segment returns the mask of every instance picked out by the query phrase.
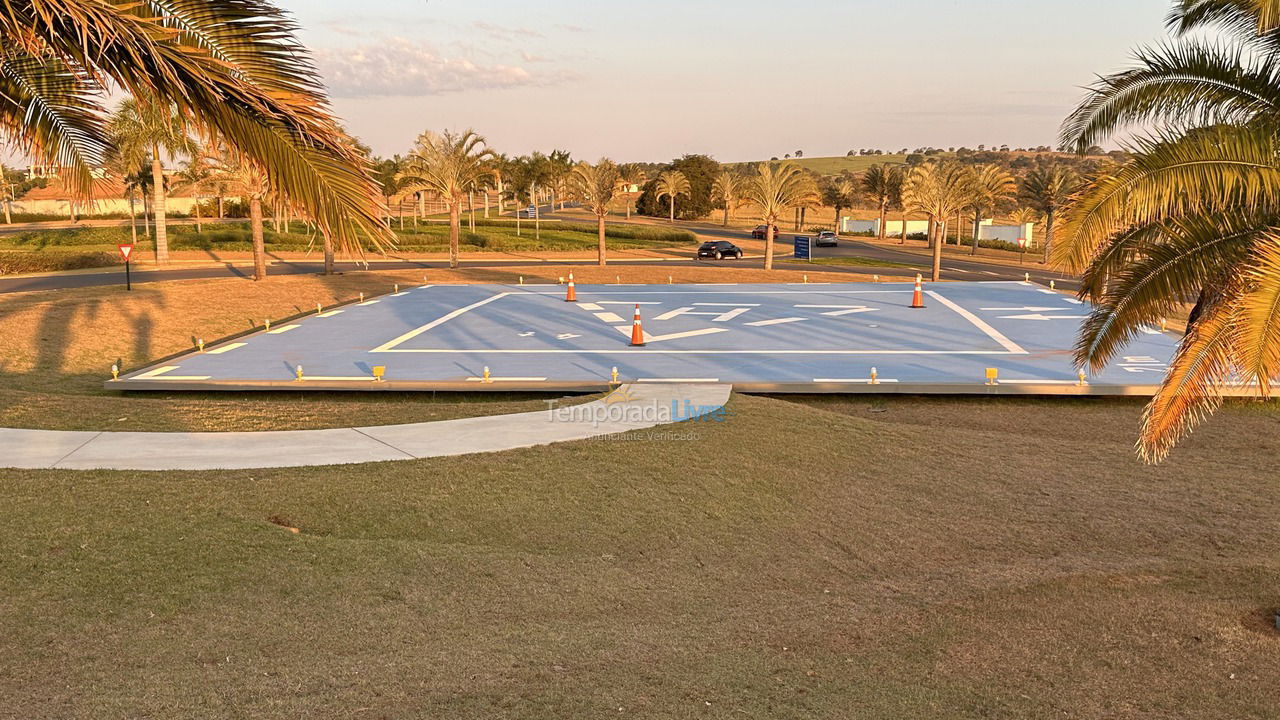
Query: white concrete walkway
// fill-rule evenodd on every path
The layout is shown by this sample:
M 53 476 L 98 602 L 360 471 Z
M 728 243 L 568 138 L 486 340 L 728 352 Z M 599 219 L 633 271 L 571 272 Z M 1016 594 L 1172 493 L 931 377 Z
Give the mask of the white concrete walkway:
M 546 411 L 391 426 L 293 431 L 198 433 L 54 431 L 0 428 L 0 467 L 139 470 L 201 470 L 312 466 L 412 459 L 500 451 L 619 433 L 717 413 L 729 398 L 731 386 L 720 384 L 650 384 L 624 385 L 606 398 L 552 412 Z

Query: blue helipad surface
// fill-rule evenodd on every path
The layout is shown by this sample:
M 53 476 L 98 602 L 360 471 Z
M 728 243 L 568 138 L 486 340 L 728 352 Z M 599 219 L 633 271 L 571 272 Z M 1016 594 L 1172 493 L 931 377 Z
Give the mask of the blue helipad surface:
M 756 391 L 1150 393 L 1161 378 L 1177 341 L 1175 335 L 1147 327 L 1110 368 L 1080 384 L 1070 353 L 1088 307 L 1068 295 L 1024 282 L 930 283 L 925 290 L 926 309 L 909 309 L 913 287 L 908 283 L 729 285 L 578 285 L 576 304 L 564 301 L 564 286 L 447 285 L 418 287 L 311 316 L 126 375 L 107 386 L 122 389 L 522 389 L 596 389 L 607 386 L 616 367 L 620 382 L 714 381 Z M 629 346 L 633 311 L 639 303 L 647 342 L 642 348 Z M 999 386 L 987 385 L 986 369 L 997 369 Z M 382 382 L 373 379 L 377 366 L 385 368 Z

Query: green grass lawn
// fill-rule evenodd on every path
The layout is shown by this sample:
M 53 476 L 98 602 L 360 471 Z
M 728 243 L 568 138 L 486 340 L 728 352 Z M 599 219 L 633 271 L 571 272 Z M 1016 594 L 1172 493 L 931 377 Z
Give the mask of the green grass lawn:
M 877 260 L 855 256 L 813 258 L 810 263 L 816 265 L 832 265 L 836 266 L 908 268 L 917 267 L 926 267 L 928 263 L 903 263 Z
M 121 263 L 116 245 L 132 241 L 129 227 L 87 227 L 78 229 L 38 230 L 0 236 L 0 274 L 65 270 L 107 266 Z M 460 243 L 462 252 L 480 252 L 595 251 L 598 240 L 595 225 L 544 221 L 538 231 L 532 222 L 522 222 L 520 227 L 507 220 L 478 221 L 473 233 L 464 218 Z M 206 224 L 199 233 L 193 225 L 176 224 L 169 227 L 169 244 L 172 251 L 252 251 L 251 236 L 246 223 Z M 606 228 L 606 244 L 611 250 L 682 247 L 696 242 L 696 236 L 686 230 L 651 227 L 614 225 Z M 402 230 L 396 222 L 397 249 L 406 252 L 444 252 L 448 250 L 449 232 L 447 224 L 432 222 L 413 227 L 411 222 Z M 268 252 L 318 250 L 321 240 L 299 223 L 292 223 L 289 232 L 277 232 L 269 222 L 263 232 Z M 139 231 L 138 241 L 141 258 L 147 258 L 153 243 Z
M 126 717 L 767 718 L 1267 718 L 1280 710 L 1280 640 L 1269 619 L 1280 599 L 1280 491 L 1267 469 L 1280 449 L 1275 411 L 1231 406 L 1159 468 L 1139 465 L 1130 449 L 1139 406 L 1131 401 L 946 400 L 734 397 L 727 422 L 688 424 L 604 440 L 471 457 L 333 468 L 179 473 L 0 471 L 5 560 L 0 566 L 0 705 L 8 716 L 36 719 Z

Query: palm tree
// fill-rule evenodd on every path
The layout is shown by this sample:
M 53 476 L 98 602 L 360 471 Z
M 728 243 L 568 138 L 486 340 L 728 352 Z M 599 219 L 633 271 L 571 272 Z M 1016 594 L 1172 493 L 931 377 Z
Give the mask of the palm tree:
M 691 192 L 691 187 L 689 181 L 682 171 L 676 170 L 669 170 L 660 173 L 655 183 L 655 190 L 656 196 L 659 201 L 664 197 L 670 198 L 670 211 L 669 222 L 674 222 L 676 198 L 679 194 L 688 196 Z
M 458 133 L 446 130 L 442 133 L 427 131 L 419 136 L 416 146 L 404 163 L 404 168 L 398 177 L 403 189 L 410 192 L 428 191 L 437 194 L 448 207 L 450 227 L 450 268 L 457 268 L 460 242 L 461 208 L 468 198 L 470 189 L 492 172 L 491 161 L 495 153 L 485 147 L 485 139 L 470 129 Z
M 266 171 L 251 158 L 228 149 L 220 149 L 219 155 L 208 157 L 211 179 L 229 185 L 248 200 L 254 269 L 253 279 L 258 282 L 267 277 L 264 233 L 263 200 L 273 191 Z M 326 253 L 326 274 L 331 273 L 329 253 Z
M 967 201 L 966 190 L 966 172 L 964 167 L 952 161 L 926 162 L 912 169 L 906 178 L 903 188 L 904 205 L 916 211 L 927 214 L 929 218 L 929 237 L 932 249 L 932 263 L 931 280 L 937 282 L 940 278 L 942 245 L 945 240 L 946 220 L 964 207 Z
M 819 200 L 817 189 L 811 175 L 793 162 L 783 162 L 778 164 L 762 163 L 757 166 L 756 174 L 745 183 L 741 197 L 759 207 L 760 217 L 766 225 L 766 249 L 764 269 L 772 270 L 775 240 L 774 226 L 784 213 L 797 207 L 816 205 Z
M 822 203 L 834 209 L 834 225 L 836 234 L 840 233 L 840 222 L 841 210 L 852 206 L 858 191 L 858 188 L 850 177 L 842 176 L 825 182 L 822 191 Z
M 863 191 L 874 200 L 879 210 L 879 239 L 883 241 L 886 237 L 886 218 L 888 209 L 894 202 L 895 197 L 900 195 L 904 177 L 904 173 L 901 167 L 885 164 L 878 164 L 870 166 L 862 177 Z M 902 238 L 905 243 L 906 231 L 906 220 L 904 215 Z
M 985 164 L 970 169 L 969 178 L 969 206 L 974 214 L 972 256 L 977 254 L 982 215 L 994 211 L 998 203 L 1012 196 L 1016 190 L 1016 184 L 1014 178 L 1000 166 L 992 164 Z
M 200 204 L 202 192 L 213 176 L 204 157 L 200 155 L 195 155 L 189 159 L 177 176 L 180 187 L 190 188 L 194 196 L 195 227 L 197 233 L 202 232 L 202 221 Z
M 570 183 L 573 193 L 597 218 L 598 246 L 598 265 L 606 266 L 606 244 L 605 219 L 608 213 L 608 208 L 620 189 L 621 179 L 618 168 L 614 163 L 606 158 L 602 158 L 595 166 L 580 161 L 573 169 L 570 175 Z
M 12 214 L 11 207 L 13 199 L 13 185 L 9 179 L 9 174 L 10 170 L 4 165 L 0 163 L 0 193 L 2 193 L 0 200 L 4 205 L 5 220 L 6 224 L 12 224 Z
M 738 174 L 726 168 L 714 179 L 711 191 L 713 200 L 722 203 L 724 207 L 723 226 L 727 227 L 742 190 L 743 178 Z
M 1021 189 L 1021 194 L 1024 200 L 1044 214 L 1046 226 L 1043 262 L 1048 263 L 1054 237 L 1056 216 L 1080 185 L 1080 178 L 1070 169 L 1056 165 L 1037 167 L 1024 178 Z
M 187 132 L 187 124 L 177 113 L 176 106 L 150 99 L 125 98 L 110 119 L 110 132 L 115 148 L 125 162 L 141 167 L 149 157 L 152 180 L 152 194 L 151 205 L 155 223 L 156 263 L 167 263 L 169 258 L 167 238 L 167 190 L 161 153 L 172 155 L 195 153 L 196 145 Z
M 635 163 L 626 163 L 619 166 L 621 176 L 624 182 L 629 185 L 643 185 L 647 180 L 647 174 L 643 167 Z M 627 219 L 630 220 L 632 211 L 633 199 L 628 197 L 625 206 Z
M 1220 404 L 1222 391 L 1236 382 L 1254 386 L 1265 397 L 1280 374 L 1280 142 L 1276 129 L 1280 111 L 1280 20 L 1274 0 L 1179 0 L 1170 15 L 1169 25 L 1179 37 L 1175 42 L 1138 52 L 1134 68 L 1101 79 L 1063 126 L 1062 143 L 1080 152 L 1127 127 L 1141 127 L 1150 133 L 1131 142 L 1132 156 L 1118 166 L 1104 169 L 1068 208 L 1052 259 L 1068 269 L 1083 272 L 1081 295 L 1096 306 L 1082 329 L 1075 356 L 1081 367 L 1102 368 L 1143 328 L 1193 301 L 1186 334 L 1175 352 L 1161 386 L 1144 411 L 1137 451 L 1148 462 L 1163 459 L 1177 442 Z
M 115 86 L 155 107 L 169 108 L 210 135 L 216 135 L 253 159 L 317 221 L 320 229 L 358 253 L 364 236 L 380 246 L 392 236 L 377 227 L 379 212 L 376 190 L 350 139 L 334 119 L 308 51 L 297 41 L 292 20 L 268 0 L 209 0 L 202 2 L 102 2 L 98 0 L 61 0 L 56 6 L 22 0 L 5 3 L 0 33 L 0 139 L 41 162 L 63 168 L 62 176 L 81 202 L 93 199 L 93 167 L 100 165 L 111 144 L 106 110 L 99 102 Z

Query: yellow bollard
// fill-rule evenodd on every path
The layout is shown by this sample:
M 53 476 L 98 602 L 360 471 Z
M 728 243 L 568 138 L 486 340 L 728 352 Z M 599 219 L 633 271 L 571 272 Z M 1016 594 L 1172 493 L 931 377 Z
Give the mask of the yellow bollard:
M 620 279 L 620 275 L 616 275 L 615 278 L 615 284 L 621 284 Z
M 872 366 L 870 373 L 870 384 L 875 385 L 879 384 L 877 368 Z
M 196 342 L 199 352 L 203 352 L 205 344 L 203 338 L 198 338 Z
M 671 275 L 669 275 L 668 278 L 668 283 L 669 285 L 673 284 L 673 279 Z
M 1166 331 L 1167 329 L 1167 320 L 1164 318 L 1162 318 L 1160 324 L 1160 328 L 1162 332 Z
M 613 367 L 611 371 L 611 383 L 615 384 L 619 384 L 619 376 L 617 367 Z
M 362 292 L 359 293 L 359 298 L 358 302 L 363 303 L 365 299 L 365 294 Z
M 1051 290 L 1057 289 L 1056 288 L 1056 284 L 1054 280 L 1050 280 L 1049 286 Z
M 394 284 L 393 285 L 393 293 L 399 293 L 399 287 L 398 283 Z
M 317 313 L 318 315 L 323 313 L 322 305 L 319 303 L 317 303 Z
M 874 274 L 873 277 L 873 283 L 879 283 L 879 278 L 878 274 Z
M 112 364 L 111 368 L 112 376 L 112 380 L 118 380 L 119 376 L 119 368 L 117 364 Z
M 1087 385 L 1086 379 L 1086 375 L 1084 371 L 1078 371 L 1078 385 L 1083 386 Z
M 487 383 L 491 382 L 490 368 L 486 365 L 483 369 L 483 382 Z
M 986 368 L 986 385 L 998 385 L 998 368 Z
M 295 381 L 300 383 L 303 379 L 303 369 L 301 365 L 295 366 L 295 377 L 296 375 Z
M 270 330 L 271 322 L 269 318 L 267 318 L 264 322 L 265 326 L 265 330 Z
M 1029 273 L 1024 273 L 1024 282 L 1030 282 L 1030 278 Z
M 374 377 L 376 382 L 382 382 L 385 374 L 385 366 L 378 365 L 372 367 L 372 373 Z
M 519 285 L 523 286 L 524 284 L 524 280 L 523 276 L 519 276 Z
M 563 285 L 565 282 L 565 278 L 561 275 L 558 279 L 558 284 L 559 284 Z
M 802 276 L 803 278 L 803 282 L 804 284 L 808 284 L 808 281 L 807 274 L 806 274 Z
M 426 275 L 424 275 L 422 285 L 425 286 L 428 284 Z

